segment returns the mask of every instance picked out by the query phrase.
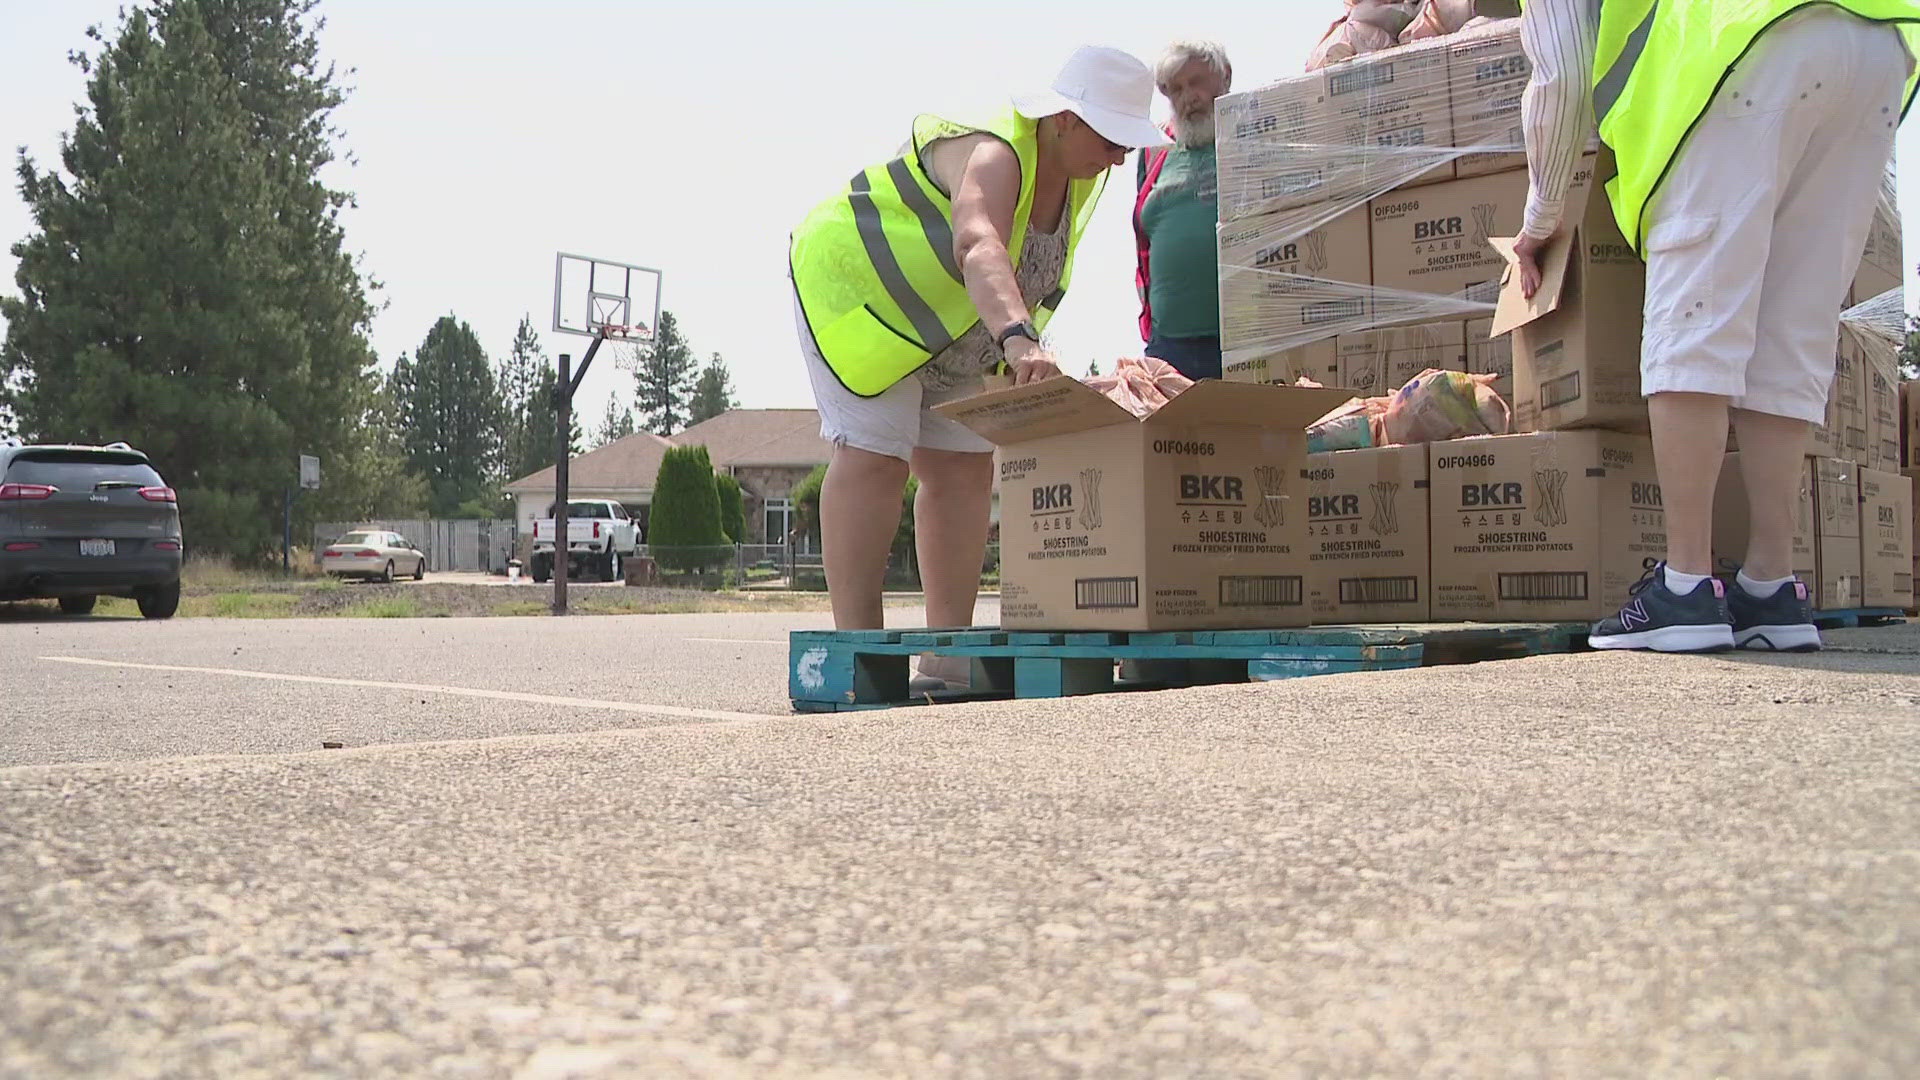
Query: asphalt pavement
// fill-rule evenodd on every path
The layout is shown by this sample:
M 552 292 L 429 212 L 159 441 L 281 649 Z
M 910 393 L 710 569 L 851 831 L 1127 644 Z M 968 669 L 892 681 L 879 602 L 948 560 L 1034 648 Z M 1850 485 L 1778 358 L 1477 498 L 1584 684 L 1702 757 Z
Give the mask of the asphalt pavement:
M 800 717 L 786 714 L 783 633 L 826 617 L 760 614 L 469 620 L 0 620 L 0 1018 L 0 1076 L 863 1077 L 1621 1076 L 1912 1076 L 1920 1073 L 1920 629 L 1833 633 L 1828 654 L 1787 658 L 1585 655 L 1171 692 Z

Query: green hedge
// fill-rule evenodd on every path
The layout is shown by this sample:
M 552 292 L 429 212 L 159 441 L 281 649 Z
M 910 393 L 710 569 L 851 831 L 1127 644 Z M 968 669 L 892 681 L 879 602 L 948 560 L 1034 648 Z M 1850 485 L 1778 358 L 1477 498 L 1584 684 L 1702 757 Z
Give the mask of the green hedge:
M 708 453 L 704 446 L 670 448 L 664 455 L 654 486 L 648 542 L 650 552 L 660 567 L 672 571 L 692 572 L 723 564 L 731 554 L 728 537 L 722 525 L 718 491 Z

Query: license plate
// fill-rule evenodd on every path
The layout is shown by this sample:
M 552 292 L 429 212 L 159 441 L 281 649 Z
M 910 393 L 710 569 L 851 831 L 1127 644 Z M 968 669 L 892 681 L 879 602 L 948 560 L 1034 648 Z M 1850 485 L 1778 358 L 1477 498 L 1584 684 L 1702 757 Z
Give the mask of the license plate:
M 79 554 L 83 556 L 111 556 L 115 554 L 115 541 L 103 539 L 95 540 L 80 540 L 79 545 Z

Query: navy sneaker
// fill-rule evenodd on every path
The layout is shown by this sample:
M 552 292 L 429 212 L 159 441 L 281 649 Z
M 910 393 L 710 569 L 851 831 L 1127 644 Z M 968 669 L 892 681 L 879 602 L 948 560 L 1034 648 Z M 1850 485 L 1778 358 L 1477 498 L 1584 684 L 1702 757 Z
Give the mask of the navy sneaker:
M 1685 596 L 1675 594 L 1666 586 L 1665 562 L 1656 562 L 1630 590 L 1631 598 L 1617 614 L 1595 624 L 1590 633 L 1589 646 L 1595 649 L 1620 650 L 1643 649 L 1673 653 L 1727 651 L 1734 647 L 1732 623 L 1724 582 L 1708 576 Z
M 1760 650 L 1801 652 L 1818 651 L 1822 646 L 1819 632 L 1812 620 L 1812 609 L 1807 586 L 1797 578 L 1783 584 L 1769 597 L 1755 597 L 1736 582 L 1728 587 L 1728 605 L 1731 612 L 1735 644 L 1740 648 Z

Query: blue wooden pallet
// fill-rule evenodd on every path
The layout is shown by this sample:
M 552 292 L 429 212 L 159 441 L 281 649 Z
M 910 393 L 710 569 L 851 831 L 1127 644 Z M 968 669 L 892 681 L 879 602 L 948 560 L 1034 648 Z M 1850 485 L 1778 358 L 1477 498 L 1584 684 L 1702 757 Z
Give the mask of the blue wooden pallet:
M 1281 679 L 1346 672 L 1390 670 L 1570 651 L 1583 645 L 1587 624 L 1426 624 L 1399 626 L 1334 626 L 1292 629 L 1172 632 L 1030 632 L 988 628 L 938 630 L 796 631 L 790 635 L 790 698 L 797 712 L 828 712 L 883 708 L 943 701 L 1060 697 L 1096 693 Z M 972 689 L 963 695 L 914 697 L 909 690 L 911 658 L 923 652 L 972 660 Z M 1124 660 L 1131 678 L 1119 678 L 1115 665 Z
M 1898 609 L 1888 608 L 1857 608 L 1815 612 L 1814 623 L 1822 629 L 1857 628 L 1906 622 L 1906 614 Z

